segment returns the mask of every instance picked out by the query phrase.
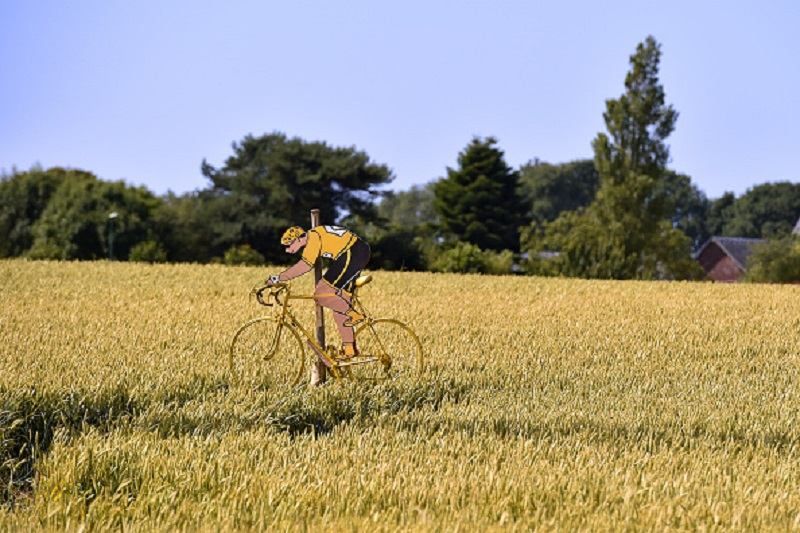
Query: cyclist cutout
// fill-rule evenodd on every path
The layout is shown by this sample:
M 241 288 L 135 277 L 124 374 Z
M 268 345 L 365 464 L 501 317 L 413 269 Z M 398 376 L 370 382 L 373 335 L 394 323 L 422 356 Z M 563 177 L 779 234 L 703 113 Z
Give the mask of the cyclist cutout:
M 279 274 L 269 276 L 266 284 L 271 285 L 288 281 L 309 272 L 319 257 L 333 260 L 315 287 L 314 298 L 319 305 L 331 309 L 333 317 L 342 340 L 342 355 L 347 358 L 358 355 L 353 326 L 364 320 L 364 316 L 353 309 L 351 302 L 354 283 L 369 260 L 370 256 L 370 248 L 368 244 L 352 232 L 340 226 L 322 225 L 306 231 L 298 226 L 288 227 L 281 239 L 281 244 L 286 246 L 286 252 L 294 254 L 304 247 L 301 258 L 297 263 Z

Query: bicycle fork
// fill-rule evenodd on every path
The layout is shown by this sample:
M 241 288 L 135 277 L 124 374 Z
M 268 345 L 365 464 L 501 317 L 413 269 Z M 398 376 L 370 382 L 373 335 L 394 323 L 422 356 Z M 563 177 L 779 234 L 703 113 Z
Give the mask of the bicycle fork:
M 264 362 L 270 360 L 275 354 L 278 348 L 282 331 L 283 325 L 279 323 L 274 336 L 273 337 L 270 348 L 266 354 L 263 358 Z

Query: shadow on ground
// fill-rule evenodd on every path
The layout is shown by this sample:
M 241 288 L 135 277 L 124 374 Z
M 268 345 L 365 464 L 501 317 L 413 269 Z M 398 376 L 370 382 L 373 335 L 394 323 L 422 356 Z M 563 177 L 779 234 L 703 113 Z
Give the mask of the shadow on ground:
M 49 449 L 58 431 L 74 437 L 90 428 L 107 431 L 124 427 L 142 428 L 166 437 L 223 433 L 267 426 L 293 435 L 308 434 L 324 436 L 341 424 L 425 408 L 437 411 L 443 404 L 465 401 L 470 391 L 469 384 L 452 379 L 397 383 L 385 382 L 374 384 L 346 382 L 330 384 L 320 389 L 297 388 L 277 394 L 261 390 L 243 391 L 223 380 L 195 376 L 183 384 L 144 398 L 133 398 L 129 389 L 123 386 L 93 391 L 72 390 L 61 394 L 40 391 L 35 388 L 20 390 L 0 390 L 0 503 L 13 506 L 18 495 L 29 493 L 33 485 L 36 463 Z

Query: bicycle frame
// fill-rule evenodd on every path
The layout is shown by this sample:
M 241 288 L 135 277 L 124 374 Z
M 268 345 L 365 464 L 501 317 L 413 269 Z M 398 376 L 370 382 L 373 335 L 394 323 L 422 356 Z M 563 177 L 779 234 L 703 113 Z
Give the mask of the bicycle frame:
M 276 333 L 266 358 L 272 357 L 279 347 L 283 328 L 287 324 L 301 333 L 308 345 L 312 349 L 335 378 L 342 378 L 341 369 L 346 369 L 350 366 L 366 364 L 380 361 L 386 364 L 383 357 L 368 357 L 356 360 L 350 360 L 340 361 L 330 354 L 326 348 L 318 344 L 313 334 L 305 328 L 289 309 L 289 300 L 315 300 L 314 296 L 308 295 L 292 295 L 289 285 L 282 285 L 274 292 L 270 293 L 280 307 L 280 314 L 277 320 Z M 373 320 L 368 314 L 354 291 L 352 295 L 351 304 L 366 316 L 367 327 Z M 269 306 L 275 305 L 264 301 L 261 294 L 267 286 L 255 291 L 257 299 L 262 305 Z M 280 295 L 285 291 L 285 297 L 281 299 Z

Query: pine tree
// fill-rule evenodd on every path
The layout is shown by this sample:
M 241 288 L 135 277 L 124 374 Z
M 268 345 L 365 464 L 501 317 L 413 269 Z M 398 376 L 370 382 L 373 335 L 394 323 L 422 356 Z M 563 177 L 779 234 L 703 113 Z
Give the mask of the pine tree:
M 435 198 L 434 205 L 440 216 L 442 228 L 457 239 L 474 244 L 485 250 L 517 250 L 519 246 L 519 227 L 521 219 L 522 205 L 518 190 L 518 175 L 505 162 L 503 152 L 496 147 L 497 140 L 491 136 L 485 139 L 475 137 L 459 155 L 457 169 L 448 168 L 447 177 L 436 183 L 434 187 Z
M 352 147 L 333 147 L 324 142 L 309 142 L 297 137 L 291 138 L 279 132 L 258 136 L 247 135 L 241 142 L 233 144 L 234 152 L 219 169 L 203 161 L 202 172 L 211 182 L 211 188 L 202 191 L 200 198 L 205 220 L 210 229 L 213 253 L 218 256 L 233 245 L 248 244 L 271 261 L 282 261 L 287 257 L 278 240 L 281 234 L 288 225 L 307 226 L 309 209 L 319 208 L 325 223 L 336 223 L 344 213 L 370 220 L 377 218 L 373 201 L 379 194 L 376 188 L 394 179 L 388 166 L 372 162 L 367 154 Z

